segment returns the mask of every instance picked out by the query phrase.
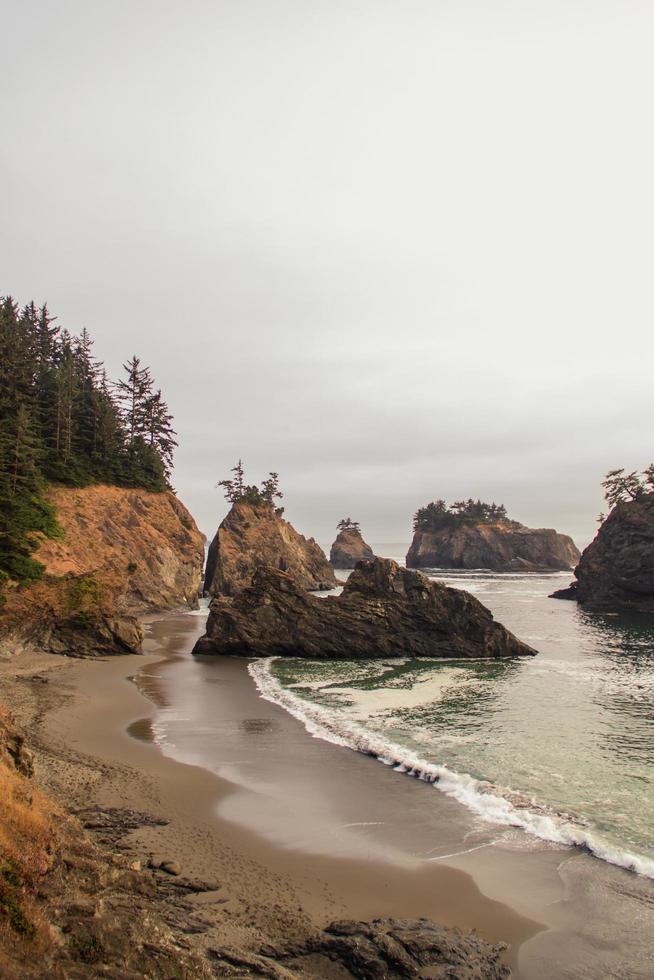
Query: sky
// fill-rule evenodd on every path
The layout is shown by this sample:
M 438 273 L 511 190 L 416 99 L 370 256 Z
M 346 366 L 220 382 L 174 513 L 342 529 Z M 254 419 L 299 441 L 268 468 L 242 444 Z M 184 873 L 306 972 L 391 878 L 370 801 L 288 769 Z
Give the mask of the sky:
M 648 0 L 60 0 L 3 0 L 3 24 L 0 293 L 47 304 L 74 333 L 86 326 L 113 376 L 134 352 L 150 367 L 175 417 L 180 442 L 173 484 L 208 536 L 228 509 L 216 484 L 242 456 L 250 482 L 279 471 L 287 517 L 304 533 L 328 543 L 341 516 L 356 518 L 371 542 L 409 542 L 412 512 L 433 498 L 503 501 L 512 517 L 532 527 L 556 527 L 584 546 L 595 534 L 603 474 L 612 467 L 642 468 L 652 461 L 654 270 L 653 4 Z

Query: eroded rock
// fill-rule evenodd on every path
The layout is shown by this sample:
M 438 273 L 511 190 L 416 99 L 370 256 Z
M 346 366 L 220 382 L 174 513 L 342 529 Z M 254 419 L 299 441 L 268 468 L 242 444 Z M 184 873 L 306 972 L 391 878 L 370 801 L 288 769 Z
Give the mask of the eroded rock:
M 571 570 L 579 559 L 579 552 L 571 538 L 552 529 L 531 529 L 513 521 L 502 523 L 462 523 L 433 531 L 417 530 L 406 557 L 407 568 L 481 568 L 504 572 L 546 572 Z
M 576 581 L 567 589 L 554 593 L 552 597 L 576 599 L 586 609 L 601 611 L 631 611 L 654 613 L 654 493 L 649 493 L 636 500 L 619 502 L 600 527 L 594 540 L 584 551 L 575 570 Z
M 504 657 L 535 654 L 535 650 L 520 641 L 493 618 L 489 610 L 469 593 L 433 582 L 421 573 L 400 568 L 393 560 L 377 558 L 359 563 L 347 582 L 340 596 L 315 597 L 299 586 L 289 574 L 267 566 L 257 569 L 252 584 L 234 598 L 218 597 L 212 601 L 205 634 L 194 647 L 194 654 L 232 654 L 254 656 L 298 656 L 313 659 L 346 659 L 396 657 Z
M 330 549 L 330 563 L 334 568 L 343 569 L 353 569 L 360 560 L 367 560 L 375 557 L 371 548 L 364 540 L 359 530 L 355 528 L 347 528 L 340 531 Z
M 207 595 L 234 595 L 252 583 L 256 569 L 263 565 L 268 565 L 291 574 L 301 587 L 310 590 L 332 589 L 336 584 L 334 573 L 322 550 L 313 538 L 308 539 L 295 530 L 293 526 L 276 513 L 274 507 L 265 502 L 257 504 L 240 501 L 235 503 L 221 524 L 209 548 L 205 577 L 204 590 Z

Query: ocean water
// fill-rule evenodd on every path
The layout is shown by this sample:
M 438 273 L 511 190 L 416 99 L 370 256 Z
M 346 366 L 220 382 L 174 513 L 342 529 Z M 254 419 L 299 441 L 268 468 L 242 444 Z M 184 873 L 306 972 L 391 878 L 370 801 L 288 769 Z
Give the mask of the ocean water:
M 435 788 L 459 800 L 481 820 L 502 827 L 513 826 L 543 840 L 585 847 L 601 859 L 654 878 L 654 620 L 594 615 L 580 610 L 574 603 L 548 599 L 548 593 L 568 583 L 571 575 L 500 575 L 483 571 L 433 570 L 429 576 L 474 593 L 502 623 L 540 652 L 537 657 L 503 661 L 417 660 L 321 663 L 287 659 L 261 660 L 251 664 L 249 670 L 262 696 L 280 705 L 301 720 L 313 735 L 371 754 L 398 771 L 397 779 L 410 775 L 433 783 Z

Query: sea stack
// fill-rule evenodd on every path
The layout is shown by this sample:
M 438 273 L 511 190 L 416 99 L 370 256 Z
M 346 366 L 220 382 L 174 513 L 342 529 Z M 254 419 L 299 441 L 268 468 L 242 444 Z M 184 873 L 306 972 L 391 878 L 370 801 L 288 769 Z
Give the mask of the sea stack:
M 642 493 L 637 499 L 619 501 L 602 524 L 594 540 L 584 551 L 575 570 L 576 581 L 567 589 L 558 590 L 551 597 L 577 600 L 585 609 L 601 611 L 632 611 L 654 613 L 654 493 Z
M 544 573 L 572 569 L 581 556 L 571 538 L 552 529 L 532 529 L 508 518 L 504 506 L 469 500 L 448 507 L 442 499 L 419 509 L 414 519 L 414 536 L 406 558 L 407 568 L 426 568 L 489 569 L 500 572 L 537 572 Z
M 308 590 L 329 590 L 337 585 L 333 570 L 323 551 L 313 538 L 307 539 L 285 520 L 272 504 L 264 500 L 250 502 L 246 498 L 234 502 L 229 512 L 219 527 L 209 549 L 203 590 L 208 596 L 223 595 L 233 596 L 252 583 L 255 571 L 262 565 L 268 565 L 285 572 L 289 572 L 301 587 Z
M 353 569 L 360 560 L 366 560 L 374 558 L 373 552 L 362 536 L 359 523 L 345 517 L 337 526 L 338 534 L 331 547 L 329 560 L 332 567 L 339 569 Z
M 421 573 L 404 569 L 390 559 L 377 558 L 371 561 L 361 561 L 350 576 L 341 595 L 324 598 L 312 596 L 289 575 L 276 567 L 260 566 L 255 572 L 252 583 L 232 599 L 220 595 L 212 601 L 205 634 L 192 651 L 197 655 L 291 656 L 312 659 L 362 659 L 404 657 L 500 658 L 536 654 L 535 650 L 519 640 L 494 619 L 489 610 L 469 593 L 431 581 Z

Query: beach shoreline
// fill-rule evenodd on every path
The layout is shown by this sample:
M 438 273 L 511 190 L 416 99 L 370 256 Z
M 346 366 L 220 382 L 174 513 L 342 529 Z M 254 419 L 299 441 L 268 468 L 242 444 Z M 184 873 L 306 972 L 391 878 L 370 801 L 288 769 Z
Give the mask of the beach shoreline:
M 178 652 L 169 648 L 165 654 L 150 641 L 145 656 L 130 656 L 101 661 L 73 660 L 33 652 L 3 663 L 0 672 L 0 700 L 8 704 L 27 732 L 36 753 L 37 783 L 74 811 L 95 805 L 145 812 L 168 821 L 165 826 L 141 827 L 127 836 L 121 846 L 128 856 L 145 864 L 152 857 L 176 861 L 187 875 L 220 882 L 220 890 L 204 899 L 202 915 L 212 923 L 208 935 L 245 946 L 300 939 L 338 918 L 422 917 L 476 931 L 491 942 L 508 942 L 507 961 L 515 971 L 517 950 L 543 927 L 507 906 L 485 897 L 467 872 L 439 864 L 414 869 L 387 862 L 309 854 L 278 845 L 220 815 L 220 807 L 234 792 L 234 786 L 203 768 L 178 762 L 165 755 L 144 735 L 143 722 L 156 713 L 156 695 L 151 688 L 148 699 L 133 681 L 134 675 L 151 678 L 173 664 Z M 242 662 L 243 683 L 250 686 L 250 697 L 257 694 Z M 184 626 L 199 626 L 202 617 L 184 616 Z M 127 730 L 141 724 L 141 737 L 133 737 Z M 189 646 L 183 639 L 179 645 L 188 652 Z M 171 622 L 174 614 L 156 621 Z

